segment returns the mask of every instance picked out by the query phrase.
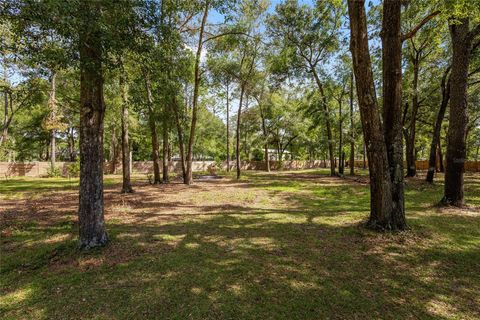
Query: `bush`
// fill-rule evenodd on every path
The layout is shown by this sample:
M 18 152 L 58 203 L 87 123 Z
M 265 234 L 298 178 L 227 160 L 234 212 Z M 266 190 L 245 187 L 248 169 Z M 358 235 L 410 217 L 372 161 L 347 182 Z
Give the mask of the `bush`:
M 47 176 L 50 177 L 59 177 L 63 174 L 62 173 L 59 167 L 51 166 L 47 169 Z
M 74 163 L 70 164 L 67 168 L 68 173 L 69 177 L 79 177 L 80 173 L 80 161 L 78 160 Z

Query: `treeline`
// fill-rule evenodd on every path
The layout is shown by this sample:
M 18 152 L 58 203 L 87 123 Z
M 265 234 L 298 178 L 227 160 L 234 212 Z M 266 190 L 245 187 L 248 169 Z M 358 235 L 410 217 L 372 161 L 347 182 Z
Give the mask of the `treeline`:
M 103 195 L 102 168 L 105 158 L 123 165 L 123 192 L 132 192 L 129 169 L 131 160 L 153 160 L 153 183 L 169 183 L 168 160 L 177 159 L 181 162 L 183 183 L 193 184 L 192 161 L 198 159 L 233 160 L 238 164 L 242 159 L 265 161 L 269 171 L 269 159 L 330 159 L 330 175 L 343 175 L 346 163 L 368 156 L 371 190 L 371 211 L 368 226 L 381 230 L 402 230 L 407 227 L 404 205 L 404 176 L 417 176 L 415 161 L 420 158 L 429 158 L 428 182 L 433 182 L 435 171 L 446 171 L 444 203 L 463 206 L 463 167 L 466 159 L 478 159 L 480 144 L 480 7 L 472 0 L 459 0 L 442 3 L 432 0 L 405 2 L 390 0 L 366 6 L 364 1 L 320 1 L 310 4 L 287 0 L 273 6 L 268 1 L 248 0 L 239 1 L 221 0 L 187 1 L 178 0 L 26 1 L 7 0 L 1 10 L 1 58 L 3 73 L 0 91 L 4 102 L 0 148 L 0 160 L 49 160 L 54 168 L 56 159 L 80 161 L 80 241 L 83 248 L 103 245 L 108 239 L 103 219 Z M 436 167 L 444 158 L 447 168 Z M 236 165 L 237 179 L 241 176 L 240 166 Z

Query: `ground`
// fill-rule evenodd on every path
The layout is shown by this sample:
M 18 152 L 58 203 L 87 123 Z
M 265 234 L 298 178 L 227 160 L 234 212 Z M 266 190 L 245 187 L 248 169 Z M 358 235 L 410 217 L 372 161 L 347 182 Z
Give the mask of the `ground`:
M 466 198 L 471 207 L 462 209 L 446 209 L 435 206 L 442 194 L 442 184 L 428 185 L 420 179 L 407 180 L 406 208 L 410 230 L 402 233 L 376 233 L 364 229 L 360 223 L 368 217 L 369 193 L 365 177 L 331 178 L 322 170 L 272 173 L 250 172 L 240 181 L 228 178 L 211 181 L 197 181 L 192 187 L 177 183 L 155 186 L 149 185 L 145 176 L 135 176 L 135 194 L 122 195 L 120 177 L 106 176 L 106 222 L 111 242 L 107 247 L 86 252 L 77 250 L 77 180 L 19 178 L 0 181 L 1 247 L 0 294 L 0 318 L 5 319 L 372 319 L 480 319 L 480 175 L 467 175 Z

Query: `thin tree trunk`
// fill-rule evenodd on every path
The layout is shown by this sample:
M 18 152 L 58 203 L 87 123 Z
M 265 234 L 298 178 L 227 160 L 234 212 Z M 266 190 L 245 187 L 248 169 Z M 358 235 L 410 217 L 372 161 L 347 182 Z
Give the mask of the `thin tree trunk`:
M 84 15 L 84 22 L 80 29 L 80 113 L 80 166 L 79 217 L 79 237 L 80 247 L 88 249 L 94 247 L 105 245 L 108 241 L 104 218 L 103 179 L 103 124 L 105 108 L 103 93 L 102 46 L 99 20 L 100 2 L 81 2 Z
M 413 59 L 413 87 L 412 108 L 410 122 L 406 137 L 407 140 L 406 147 L 407 172 L 406 177 L 412 177 L 416 176 L 416 151 L 415 147 L 416 135 L 416 124 L 417 116 L 419 108 L 418 93 L 419 62 L 419 54 L 418 51 Z
M 241 175 L 241 168 L 240 149 L 240 133 L 241 115 L 243 100 L 243 98 L 245 90 L 245 84 L 242 83 L 241 87 L 237 117 L 236 136 L 236 163 L 237 179 L 240 179 Z
M 10 122 L 9 115 L 9 106 L 8 93 L 6 88 L 4 91 L 4 120 L 2 126 L 2 134 L 0 138 L 0 146 L 2 146 L 3 142 L 5 142 L 8 136 L 8 123 Z
M 350 47 L 352 54 L 356 82 L 358 102 L 361 116 L 365 141 L 367 148 L 370 180 L 371 206 L 370 217 L 367 225 L 372 228 L 377 229 L 391 229 L 395 227 L 392 223 L 392 213 L 393 207 L 391 190 L 392 191 L 387 152 L 382 124 L 380 117 L 380 111 L 377 102 L 370 56 L 368 42 L 367 22 L 363 0 L 348 0 L 348 11 L 350 19 L 351 39 Z
M 469 25 L 469 18 L 461 18 L 458 23 L 450 25 L 450 32 L 452 40 L 453 55 L 452 60 L 450 104 L 448 138 L 446 160 L 445 185 L 445 193 L 442 202 L 456 206 L 462 206 L 464 203 L 464 165 L 466 158 L 466 129 L 468 124 L 467 105 L 467 86 L 469 62 L 470 58 Z
M 443 173 L 445 172 L 444 163 L 444 159 L 443 155 L 442 148 L 440 140 L 439 139 L 438 149 L 439 167 L 439 172 Z
M 338 101 L 339 105 L 339 149 L 338 153 L 339 157 L 339 174 L 342 175 L 344 174 L 344 170 L 343 143 L 343 121 L 342 108 L 342 104 L 341 99 Z
M 382 227 L 394 230 L 403 230 L 407 228 L 405 216 L 403 159 L 402 114 L 402 46 L 401 23 L 401 5 L 400 1 L 394 0 L 387 0 L 383 1 L 382 37 L 383 94 L 383 132 L 387 154 L 388 166 L 391 184 L 392 210 L 390 214 L 386 214 L 386 219 L 382 221 Z M 366 50 L 368 50 L 368 39 L 365 39 L 367 44 Z M 369 163 L 372 161 L 368 153 Z M 371 97 L 375 99 L 375 94 Z
M 124 69 L 123 63 L 120 58 L 120 74 L 119 81 L 121 93 L 122 103 L 122 111 L 121 122 L 122 128 L 121 132 L 122 158 L 122 193 L 132 193 L 133 191 L 131 184 L 130 175 L 130 165 L 131 167 L 130 158 L 129 133 L 129 125 L 128 92 L 128 87 L 125 70 Z
M 315 81 L 317 85 L 322 98 L 321 106 L 324 113 L 326 129 L 328 144 L 330 163 L 330 172 L 331 176 L 336 176 L 335 167 L 335 160 L 334 151 L 333 138 L 330 120 L 328 106 L 323 86 L 317 73 L 314 67 L 311 65 L 311 70 L 314 76 Z
M 147 96 L 148 110 L 149 124 L 151 136 L 152 150 L 152 154 L 154 177 L 153 184 L 161 184 L 159 161 L 159 147 L 157 130 L 154 112 L 153 105 L 153 98 L 151 90 L 150 80 L 146 71 L 144 74 Z
M 51 88 L 48 103 L 50 111 L 50 116 L 52 128 L 50 132 L 50 162 L 51 168 L 55 168 L 56 162 L 56 131 L 55 127 L 57 124 L 57 119 L 56 90 L 56 76 L 57 76 L 56 72 L 52 72 L 51 81 Z
M 268 150 L 268 132 L 266 126 L 265 120 L 265 116 L 263 113 L 262 108 L 260 108 L 262 121 L 262 129 L 265 141 L 264 146 L 264 153 L 266 169 L 267 172 L 270 172 L 270 164 Z
M 203 47 L 203 40 L 205 27 L 207 20 L 209 9 L 209 1 L 206 1 L 202 20 L 199 33 L 198 45 L 195 59 L 194 78 L 194 87 L 192 107 L 192 115 L 189 140 L 188 144 L 187 159 L 186 184 L 193 184 L 192 166 L 193 158 L 193 147 L 195 139 L 195 135 L 197 118 L 199 89 L 201 80 L 200 64 L 200 60 Z
M 179 148 L 180 158 L 182 173 L 183 183 L 187 185 L 187 174 L 185 160 L 185 151 L 184 140 L 183 131 L 180 119 L 179 111 L 179 107 L 176 102 L 176 99 L 174 98 L 171 106 L 175 119 L 175 121 L 179 143 Z
M 437 161 L 437 149 L 440 149 L 440 139 L 441 129 L 443 121 L 450 97 L 450 80 L 448 77 L 450 70 L 449 66 L 442 77 L 441 87 L 442 93 L 442 99 L 440 107 L 437 116 L 431 142 L 429 156 L 429 163 L 426 181 L 433 184 L 434 175 Z M 443 159 L 441 159 L 441 166 L 443 166 Z
M 350 127 L 351 133 L 350 154 L 350 175 L 354 175 L 355 174 L 355 170 L 354 166 L 355 162 L 355 135 L 354 120 L 353 95 L 354 77 L 352 72 L 351 76 L 350 87 Z
M 169 181 L 168 164 L 168 151 L 169 141 L 168 137 L 169 133 L 167 120 L 166 117 L 163 124 L 162 133 L 162 164 L 162 182 L 164 183 L 168 183 Z
M 68 134 L 67 138 L 69 154 L 69 159 L 71 162 L 75 162 L 76 160 L 75 149 L 74 130 L 73 128 L 69 128 L 68 130 Z
M 226 98 L 226 138 L 227 164 L 227 172 L 230 172 L 230 160 L 231 162 L 230 155 L 230 126 L 229 128 L 230 122 L 229 124 L 230 118 L 229 120 L 230 107 L 229 102 L 230 104 L 229 95 L 229 85 L 227 82 L 226 93 L 227 97 Z

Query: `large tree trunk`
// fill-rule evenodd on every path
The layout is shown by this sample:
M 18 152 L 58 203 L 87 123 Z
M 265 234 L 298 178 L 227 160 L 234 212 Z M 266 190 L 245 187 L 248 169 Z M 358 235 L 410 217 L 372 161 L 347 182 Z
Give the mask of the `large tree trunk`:
M 392 211 L 388 221 L 389 227 L 394 230 L 402 230 L 406 229 L 404 198 L 403 152 L 402 121 L 402 76 L 401 61 L 402 47 L 401 24 L 401 5 L 400 1 L 394 0 L 385 0 L 383 7 L 382 34 L 382 54 L 383 76 L 383 124 L 389 171 L 391 183 Z M 368 154 L 370 163 L 370 154 Z
M 450 67 L 448 67 L 443 76 L 441 82 L 442 98 L 440 107 L 437 116 L 433 133 L 432 138 L 429 155 L 429 163 L 426 181 L 433 184 L 434 175 L 437 161 L 437 148 L 440 148 L 440 139 L 441 129 L 443 121 L 450 97 L 450 79 L 447 77 L 450 71 Z M 441 161 L 443 162 L 443 158 Z
M 445 185 L 445 192 L 442 202 L 456 206 L 462 206 L 464 203 L 464 166 L 466 158 L 466 129 L 468 124 L 467 105 L 467 88 L 468 72 L 470 56 L 469 25 L 469 18 L 464 18 L 459 20 L 459 24 L 450 24 L 450 32 L 452 40 L 453 55 L 452 59 L 450 107 L 448 137 L 446 160 Z
M 377 102 L 368 43 L 367 23 L 364 4 L 364 0 L 348 0 L 348 10 L 350 19 L 351 39 L 350 50 L 351 48 L 356 82 L 357 94 L 363 129 L 367 149 L 370 180 L 371 208 L 370 217 L 367 225 L 372 228 L 377 229 L 396 229 L 397 226 L 392 215 L 393 208 L 392 195 L 392 184 L 389 171 L 389 166 L 384 134 L 382 123 L 380 119 L 380 111 Z
M 149 124 L 151 136 L 152 149 L 153 171 L 154 171 L 153 184 L 161 184 L 159 161 L 159 147 L 157 130 L 154 112 L 153 105 L 153 98 L 151 90 L 150 81 L 148 74 L 144 73 L 147 96 L 148 110 Z
M 205 28 L 209 11 L 209 1 L 206 1 L 202 20 L 200 28 L 199 35 L 197 50 L 195 59 L 194 78 L 194 87 L 192 107 L 192 115 L 189 140 L 188 144 L 187 159 L 186 180 L 186 184 L 193 184 L 192 166 L 193 158 L 193 147 L 195 139 L 198 105 L 199 89 L 201 81 L 201 76 L 200 67 L 201 57 L 203 46 L 203 40 Z
M 350 164 L 349 162 L 350 170 L 350 175 L 354 175 L 355 173 L 354 164 L 355 166 L 355 135 L 354 120 L 353 95 L 354 77 L 352 72 L 350 82 L 350 128 L 351 132 L 350 155 Z
M 84 23 L 80 28 L 80 39 L 79 43 L 80 59 L 80 178 L 79 205 L 79 240 L 81 248 L 90 248 L 104 245 L 109 241 L 105 226 L 104 217 L 103 178 L 103 124 L 105 109 L 103 94 L 102 50 L 101 33 L 98 19 L 100 2 L 81 2 L 84 15 Z
M 412 108 L 410 122 L 407 132 L 406 137 L 406 145 L 407 177 L 412 177 L 416 176 L 416 150 L 415 146 L 416 136 L 416 124 L 417 116 L 419 108 L 418 91 L 418 82 L 419 72 L 420 54 L 418 51 L 413 59 L 413 87 Z
M 128 124 L 129 120 L 128 97 L 128 86 L 125 71 L 122 62 L 120 62 L 121 66 L 119 82 L 120 86 L 122 102 L 122 115 L 121 120 L 122 128 L 121 132 L 122 156 L 122 193 L 132 193 L 133 191 L 131 184 L 130 177 L 130 165 L 131 167 L 130 158 L 129 133 L 129 126 Z
M 241 84 L 241 90 L 240 94 L 238 111 L 237 116 L 236 137 L 236 165 L 237 179 L 240 179 L 241 175 L 241 169 L 240 148 L 240 133 L 241 115 L 243 100 L 243 98 L 245 90 L 245 84 Z

